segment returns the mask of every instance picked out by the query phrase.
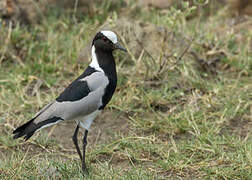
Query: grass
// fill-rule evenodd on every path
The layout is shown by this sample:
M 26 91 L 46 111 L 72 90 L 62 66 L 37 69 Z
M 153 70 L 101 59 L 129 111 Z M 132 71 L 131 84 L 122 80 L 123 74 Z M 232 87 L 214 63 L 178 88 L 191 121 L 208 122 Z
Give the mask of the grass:
M 220 28 L 228 29 L 228 24 L 223 24 L 222 15 L 217 14 L 204 20 L 197 17 L 187 22 L 186 17 L 191 10 L 186 6 L 182 12 L 175 9 L 170 12 L 159 12 L 155 10 L 138 12 L 134 18 L 141 21 L 165 27 L 172 31 L 176 42 L 181 36 L 186 37 L 185 45 L 168 42 L 162 56 L 170 55 L 165 64 L 160 66 L 164 59 L 145 53 L 138 62 L 136 57 L 115 53 L 119 79 L 118 87 L 114 96 L 104 113 L 94 124 L 88 142 L 87 160 L 89 173 L 85 178 L 92 179 L 252 179 L 252 142 L 251 133 L 252 121 L 251 117 L 252 79 L 252 56 L 250 47 L 251 39 L 251 33 L 248 29 L 240 33 L 227 33 Z M 44 18 L 42 23 L 28 28 L 17 25 L 12 29 L 1 27 L 0 72 L 0 128 L 1 132 L 0 141 L 0 179 L 78 179 L 83 178 L 78 157 L 73 147 L 71 137 L 74 130 L 74 125 L 64 124 L 38 132 L 27 142 L 12 139 L 12 131 L 19 125 L 32 118 L 35 112 L 55 98 L 72 80 L 80 74 L 89 62 L 78 61 L 78 57 L 84 47 L 88 46 L 89 36 L 93 35 L 96 28 L 106 20 L 102 12 L 111 17 L 116 14 L 107 12 L 107 8 L 91 20 L 84 18 L 78 21 L 71 16 L 58 16 L 50 15 Z M 206 62 L 216 59 L 216 63 L 205 65 L 189 53 L 193 52 Z M 235 35 L 242 35 L 243 41 L 237 41 Z M 179 58 L 185 49 L 190 47 L 184 55 Z M 129 47 L 130 53 L 135 51 Z

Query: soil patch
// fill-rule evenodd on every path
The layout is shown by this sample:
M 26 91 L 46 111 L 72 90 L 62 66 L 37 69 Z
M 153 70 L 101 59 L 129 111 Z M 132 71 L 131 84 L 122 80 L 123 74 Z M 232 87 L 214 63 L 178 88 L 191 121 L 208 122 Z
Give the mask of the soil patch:
M 125 136 L 128 132 L 128 122 L 127 117 L 126 117 L 122 114 L 108 110 L 105 110 L 94 122 L 92 125 L 88 135 L 88 148 L 94 147 L 96 144 L 100 143 L 104 143 L 114 138 L 116 134 L 120 133 L 121 134 L 125 134 Z M 76 127 L 76 123 L 74 122 L 64 122 L 59 124 L 55 127 L 52 127 L 47 129 L 48 133 L 51 133 L 51 136 L 55 139 L 66 149 L 75 149 L 73 144 L 72 139 L 73 134 Z M 85 131 L 81 128 L 78 137 L 80 145 L 82 144 L 81 141 L 83 137 L 83 132 Z
M 243 117 L 236 117 L 230 120 L 226 126 L 225 125 L 225 130 L 221 131 L 227 132 L 232 134 L 236 134 L 243 138 L 244 138 L 248 137 L 250 132 L 252 128 L 252 120 L 251 116 L 244 115 Z

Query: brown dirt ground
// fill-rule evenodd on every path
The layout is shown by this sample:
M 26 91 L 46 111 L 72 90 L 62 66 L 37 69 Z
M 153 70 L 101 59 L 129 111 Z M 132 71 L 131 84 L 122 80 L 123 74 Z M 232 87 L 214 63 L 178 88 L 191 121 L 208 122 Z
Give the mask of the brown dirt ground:
M 114 133 L 127 134 L 128 132 L 128 122 L 127 117 L 125 117 L 122 113 L 121 115 L 109 110 L 105 110 L 94 122 L 91 127 L 88 136 L 88 147 L 90 148 L 94 146 L 98 143 L 103 143 L 107 141 L 111 140 L 114 135 Z M 64 122 L 57 125 L 46 129 L 47 132 L 60 143 L 61 143 L 64 148 L 67 149 L 75 149 L 73 144 L 72 139 L 73 134 L 76 127 L 76 123 L 74 122 Z M 81 142 L 83 135 L 84 130 L 80 129 L 78 137 L 80 145 L 82 144 Z
M 229 133 L 233 134 L 233 133 L 238 135 L 242 138 L 248 138 L 250 134 L 250 132 L 252 128 L 252 117 L 246 116 L 242 116 L 244 117 L 237 117 L 230 120 L 226 128 L 226 129 Z

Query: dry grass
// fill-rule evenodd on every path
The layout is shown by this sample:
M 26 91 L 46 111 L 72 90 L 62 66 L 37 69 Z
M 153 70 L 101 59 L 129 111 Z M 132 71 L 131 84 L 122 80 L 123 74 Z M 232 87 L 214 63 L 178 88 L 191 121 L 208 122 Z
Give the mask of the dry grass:
M 252 142 L 251 133 L 252 89 L 251 85 L 252 77 L 251 31 L 245 28 L 240 32 L 232 31 L 236 26 L 219 14 L 203 20 L 197 17 L 187 22 L 186 17 L 190 15 L 191 10 L 188 6 L 181 10 L 137 12 L 134 20 L 120 19 L 120 14 L 104 12 L 108 16 L 104 17 L 102 12 L 107 10 L 100 6 L 100 14 L 91 19 L 84 17 L 78 21 L 71 16 L 65 16 L 55 17 L 53 14 L 45 18 L 41 24 L 29 28 L 17 26 L 13 28 L 2 27 L 0 41 L 0 128 L 1 132 L 0 141 L 0 179 L 76 179 L 83 178 L 78 157 L 73 147 L 71 137 L 74 130 L 74 124 L 63 123 L 58 126 L 43 130 L 26 142 L 12 139 L 12 131 L 19 125 L 31 118 L 35 112 L 52 100 L 76 77 L 81 73 L 89 62 L 84 58 L 78 58 L 84 47 L 89 47 L 88 43 L 95 30 L 107 23 L 121 35 L 121 39 L 130 52 L 126 55 L 115 52 L 119 79 L 118 86 L 115 94 L 104 113 L 93 125 L 88 141 L 88 165 L 90 174 L 85 178 L 90 179 L 250 179 L 252 175 Z M 157 54 L 156 49 L 161 49 Z

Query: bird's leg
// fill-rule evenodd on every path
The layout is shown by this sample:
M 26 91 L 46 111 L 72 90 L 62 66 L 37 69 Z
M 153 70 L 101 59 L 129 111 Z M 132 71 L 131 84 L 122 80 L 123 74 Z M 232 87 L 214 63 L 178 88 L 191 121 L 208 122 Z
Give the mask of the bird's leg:
M 73 141 L 78 154 L 82 162 L 82 160 L 83 160 L 80 149 L 78 144 L 78 140 L 77 136 L 79 131 L 79 124 L 78 124 L 75 130 L 74 134 L 72 138 Z
M 88 130 L 85 130 L 84 136 L 83 139 L 83 155 L 82 164 L 82 168 L 83 172 L 86 172 L 87 174 L 87 170 L 85 162 L 85 156 L 86 152 L 87 140 Z

